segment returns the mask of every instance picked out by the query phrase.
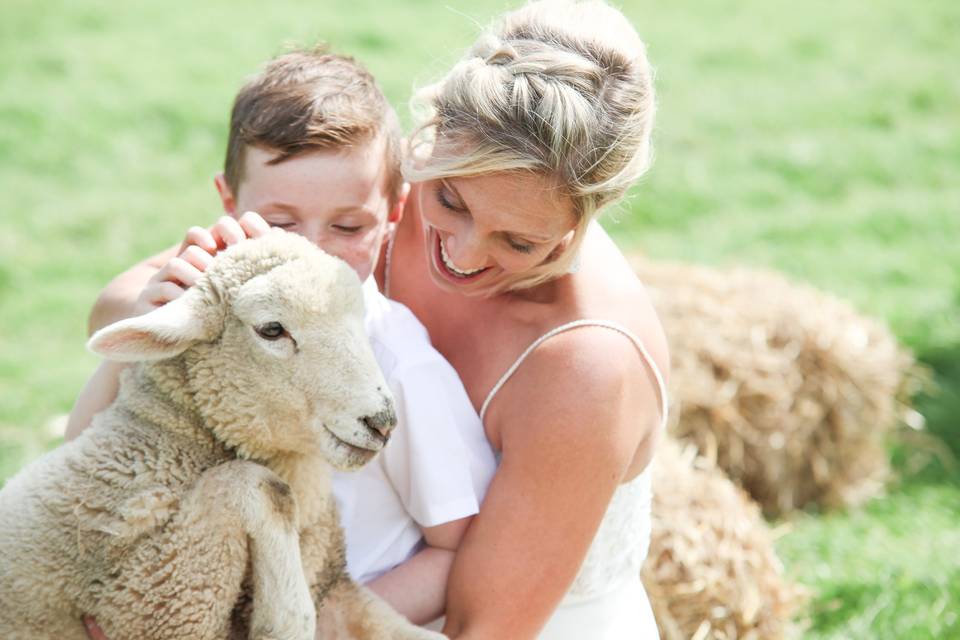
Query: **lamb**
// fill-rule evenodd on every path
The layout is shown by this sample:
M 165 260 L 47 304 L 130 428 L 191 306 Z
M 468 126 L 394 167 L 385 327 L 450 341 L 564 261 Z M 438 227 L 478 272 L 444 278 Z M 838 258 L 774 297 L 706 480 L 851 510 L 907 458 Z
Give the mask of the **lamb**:
M 330 490 L 330 468 L 357 469 L 383 448 L 395 423 L 394 407 L 363 330 L 361 289 L 357 277 L 346 264 L 321 252 L 302 237 L 279 232 L 233 246 L 215 259 L 200 282 L 176 300 L 148 314 L 106 327 L 91 338 L 89 348 L 110 359 L 139 362 L 124 374 L 118 399 L 77 439 L 26 467 L 0 491 L 0 638 L 85 640 L 81 614 L 95 615 L 110 640 L 217 639 L 312 640 L 318 627 L 323 638 L 438 639 L 444 636 L 415 627 L 366 590 L 351 581 L 346 571 L 344 544 Z

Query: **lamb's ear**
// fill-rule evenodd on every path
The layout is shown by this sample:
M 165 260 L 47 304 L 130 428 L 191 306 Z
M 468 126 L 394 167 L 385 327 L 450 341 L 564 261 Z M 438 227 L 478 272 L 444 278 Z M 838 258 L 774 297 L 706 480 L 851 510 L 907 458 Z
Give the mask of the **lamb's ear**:
M 119 321 L 96 332 L 87 343 L 88 349 L 110 360 L 126 362 L 157 360 L 173 357 L 181 353 L 197 341 L 207 338 L 203 318 L 199 311 L 203 305 L 198 291 L 194 287 L 178 298 L 151 312 L 140 316 Z

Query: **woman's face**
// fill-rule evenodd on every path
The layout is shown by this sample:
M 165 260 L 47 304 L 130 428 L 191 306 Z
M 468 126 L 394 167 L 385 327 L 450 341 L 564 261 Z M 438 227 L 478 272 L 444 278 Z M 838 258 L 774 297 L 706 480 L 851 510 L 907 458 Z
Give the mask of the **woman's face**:
M 493 289 L 504 282 L 552 259 L 560 244 L 570 237 L 575 226 L 575 218 L 570 200 L 563 196 L 555 181 L 545 176 L 526 172 L 502 172 L 470 177 L 429 180 L 419 184 L 418 203 L 423 222 L 430 274 L 435 283 L 445 290 L 476 294 Z

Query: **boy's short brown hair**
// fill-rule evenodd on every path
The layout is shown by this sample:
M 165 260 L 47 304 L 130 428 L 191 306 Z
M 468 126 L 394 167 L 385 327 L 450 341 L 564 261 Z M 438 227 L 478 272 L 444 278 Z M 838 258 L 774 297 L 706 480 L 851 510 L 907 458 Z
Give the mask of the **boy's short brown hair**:
M 246 83 L 236 96 L 232 109 L 224 170 L 226 183 L 235 195 L 244 177 L 246 148 L 250 145 L 277 152 L 269 164 L 277 164 L 302 153 L 325 149 L 337 149 L 370 142 L 380 137 L 384 138 L 390 200 L 393 205 L 403 181 L 400 170 L 400 128 L 395 112 L 369 72 L 351 57 L 330 53 L 322 46 L 307 50 L 296 50 L 276 57 Z

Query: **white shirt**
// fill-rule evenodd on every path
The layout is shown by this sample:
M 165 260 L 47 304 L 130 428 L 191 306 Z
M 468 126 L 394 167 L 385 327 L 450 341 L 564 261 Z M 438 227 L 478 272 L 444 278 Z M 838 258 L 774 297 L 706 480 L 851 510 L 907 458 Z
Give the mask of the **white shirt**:
M 334 473 L 333 487 L 347 541 L 347 561 L 349 573 L 363 584 L 412 557 L 422 546 L 421 527 L 434 526 L 476 514 L 497 465 L 480 421 L 457 374 L 450 364 L 432 347 L 426 329 L 406 307 L 381 295 L 372 277 L 363 285 L 366 310 L 365 323 L 375 356 L 395 399 L 398 423 L 386 447 L 373 461 L 358 471 Z

